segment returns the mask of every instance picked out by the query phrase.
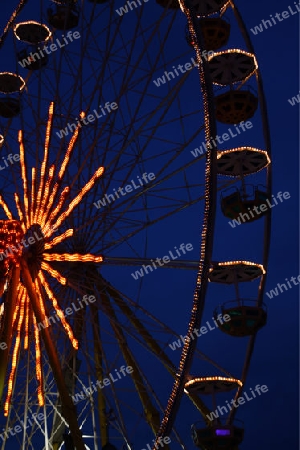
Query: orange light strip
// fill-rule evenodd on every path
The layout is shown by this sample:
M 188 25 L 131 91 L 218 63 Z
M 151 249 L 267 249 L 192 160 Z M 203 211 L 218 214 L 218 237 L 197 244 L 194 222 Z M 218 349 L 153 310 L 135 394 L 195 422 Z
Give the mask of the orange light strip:
M 52 192 L 49 202 L 45 219 L 47 219 L 46 218 L 51 207 L 52 207 L 62 180 L 65 173 L 66 168 L 69 162 L 71 154 L 73 150 L 79 134 L 80 127 L 78 124 L 77 127 L 74 132 L 68 146 L 65 156 L 61 165 L 60 170 L 58 176 L 59 181 L 55 185 Z M 80 118 L 84 118 L 86 113 L 82 112 L 80 114 Z
M 49 264 L 44 261 L 41 263 L 41 267 L 42 269 L 47 271 L 51 276 L 57 280 L 60 284 L 65 285 L 67 284 L 67 279 L 60 274 L 59 272 L 52 268 Z
M 51 136 L 53 121 L 54 106 L 54 102 L 51 102 L 49 106 L 48 115 L 48 119 L 46 128 L 45 139 L 44 153 L 44 157 L 41 169 L 41 175 L 44 175 L 46 167 L 48 160 L 49 149 Z
M 25 334 L 24 339 L 24 349 L 27 350 L 29 346 L 29 315 L 31 312 L 29 309 L 29 297 L 27 293 L 26 292 L 25 303 L 25 323 L 24 330 Z
M 40 181 L 40 186 L 37 193 L 36 207 L 34 217 L 34 222 L 37 222 L 38 218 L 38 213 L 40 209 L 41 198 L 44 185 L 45 179 L 44 181 L 44 177 L 41 176 Z
M 52 254 L 44 253 L 43 252 L 43 256 L 44 260 L 49 261 L 55 261 L 59 262 L 68 261 L 72 262 L 76 261 L 83 262 L 97 262 L 95 263 L 103 262 L 103 257 L 101 256 L 97 256 L 90 254 L 80 254 L 76 253 L 72 254 L 63 253 L 65 254 L 50 253 Z
M 23 41 L 17 32 L 18 28 L 28 24 L 34 24 L 44 28 L 45 29 L 47 29 L 48 35 L 45 39 L 45 40 L 38 42 L 39 44 L 43 42 L 43 43 L 48 41 L 52 35 L 52 33 L 50 29 L 44 24 L 42 24 L 38 22 L 30 20 L 30 21 L 21 22 L 17 24 L 15 24 L 13 29 L 15 37 L 20 41 L 29 44 L 31 44 L 31 42 L 25 41 Z
M 44 247 L 46 250 L 51 248 L 65 240 L 67 238 L 73 236 L 74 232 L 74 230 L 72 229 L 68 229 L 67 231 L 53 239 L 52 241 L 44 244 Z
M 51 133 L 53 120 L 54 102 L 51 102 L 49 107 L 48 114 L 48 119 L 46 129 L 44 152 L 44 154 L 43 161 L 41 166 L 40 181 L 38 190 L 37 195 L 37 207 L 34 220 L 36 221 L 39 213 L 40 205 L 45 186 L 45 175 L 46 169 L 48 162 L 49 150 L 49 146 L 51 137 Z
M 46 319 L 46 315 L 45 306 L 41 290 L 39 284 L 37 280 L 35 280 L 35 286 L 39 301 L 40 307 L 41 313 L 42 311 L 43 320 Z
M 25 83 L 24 79 L 21 76 L 11 72 L 1 72 L 1 75 L 9 75 L 9 77 L 14 78 L 21 84 L 19 87 L 15 87 L 11 88 L 14 89 L 9 92 L 13 93 L 20 92 L 24 89 L 26 84 Z M 2 36 L 3 38 L 3 33 Z M 7 92 L 6 93 L 7 95 Z
M 61 224 L 71 213 L 74 209 L 80 202 L 84 196 L 93 186 L 96 180 L 101 177 L 104 171 L 104 167 L 99 167 L 95 173 L 86 185 L 82 188 L 80 192 L 72 201 L 69 205 L 68 209 L 63 213 L 61 215 L 53 225 L 57 229 Z
M 25 290 L 23 287 L 22 292 L 22 294 L 20 300 L 20 317 L 21 321 L 19 321 L 18 326 L 18 331 L 21 331 L 21 326 L 22 326 L 25 315 L 25 300 L 26 296 L 25 294 Z
M 20 150 L 20 161 L 22 177 L 23 187 L 24 193 L 23 191 L 24 206 L 25 208 L 26 226 L 28 226 L 28 216 L 27 216 L 29 209 L 28 187 L 27 182 L 27 174 L 25 158 L 25 151 L 23 138 L 23 134 L 22 130 L 19 130 L 18 137 L 19 144 Z
M 261 273 L 265 275 L 266 271 L 263 266 L 263 265 L 256 263 L 248 261 L 228 261 L 226 262 L 218 262 L 214 267 L 210 268 L 210 272 L 215 269 L 216 269 L 220 266 L 228 266 L 241 265 L 254 266 L 258 268 L 263 272 Z
M 219 376 L 215 376 L 213 377 L 197 377 L 185 383 L 185 388 L 193 387 L 194 384 L 204 383 L 208 381 L 222 381 L 229 382 L 235 384 L 237 384 L 242 387 L 243 385 L 242 381 L 238 380 L 239 379 L 230 378 Z
M 31 199 L 30 218 L 30 225 L 32 225 L 34 218 L 34 212 L 36 208 L 35 199 L 35 192 L 36 174 L 36 169 L 34 168 L 32 168 L 32 172 L 31 191 Z
M 7 205 L 2 196 L 1 194 L 0 197 L 0 204 L 2 207 L 4 211 L 7 216 L 8 219 L 13 220 L 13 216 Z
M 18 213 L 21 225 L 22 230 L 25 234 L 26 230 L 26 227 L 24 221 L 24 217 L 23 212 L 21 208 L 21 204 L 20 199 L 18 193 L 14 193 L 14 197 L 16 206 Z
M 8 381 L 8 387 L 6 400 L 4 406 L 4 416 L 7 417 L 8 415 L 9 409 L 11 402 L 13 387 L 15 381 L 17 362 L 18 357 L 20 348 L 21 338 L 20 339 L 21 332 L 21 328 L 23 323 L 24 317 L 24 307 L 25 295 L 22 295 L 22 299 L 21 303 L 20 312 L 18 319 L 17 334 L 12 357 L 12 365 L 11 370 Z
M 42 285 L 46 291 L 47 294 L 52 303 L 57 315 L 60 319 L 63 326 L 71 342 L 74 349 L 78 350 L 78 341 L 74 336 L 72 328 L 66 320 L 63 312 L 59 306 L 58 302 L 46 279 L 42 273 L 38 274 Z
M 34 316 L 34 327 L 35 343 L 36 365 L 36 377 L 38 382 L 37 397 L 38 395 L 39 406 L 44 406 L 45 402 L 43 388 L 43 375 L 42 370 L 41 351 L 40 340 L 39 331 L 37 325 L 36 319 Z
M 43 215 L 42 217 L 42 221 L 43 225 L 44 225 L 47 219 L 49 212 L 53 205 L 54 200 L 57 190 L 59 186 L 59 183 L 56 182 L 54 186 L 47 206 L 46 211 Z M 64 192 L 66 188 L 65 188 L 63 192 Z M 63 196 L 63 193 L 62 194 Z M 61 201 L 61 198 L 60 199 Z
M 248 146 L 244 146 L 240 147 L 232 148 L 225 150 L 218 150 L 217 153 L 217 159 L 219 159 L 224 155 L 229 154 L 234 152 L 238 152 L 249 151 L 258 153 L 262 154 L 266 157 L 267 163 L 267 165 L 269 165 L 271 161 L 267 151 L 252 147 Z
M 48 202 L 50 191 L 50 187 L 53 180 L 54 175 L 55 171 L 55 167 L 56 166 L 52 165 L 49 170 L 49 172 L 47 180 L 45 184 L 45 187 L 44 192 L 42 198 L 42 203 L 40 209 L 38 213 L 38 218 L 43 214 L 45 210 L 45 206 Z
M 74 132 L 72 138 L 71 138 L 63 161 L 59 172 L 58 177 L 61 181 L 65 173 L 66 168 L 69 162 L 71 154 L 73 150 L 78 137 L 81 126 L 77 125 L 77 127 Z M 84 118 L 85 116 L 85 111 L 84 113 L 83 111 L 79 114 L 80 118 Z
M 70 191 L 70 189 L 67 185 L 63 190 L 58 203 L 57 205 L 50 215 L 48 221 L 50 225 L 51 223 L 60 212 L 61 208 L 62 208 L 67 197 Z M 43 215 L 42 222 L 42 226 L 44 226 L 52 204 L 54 199 L 55 193 L 54 194 L 55 186 L 50 197 L 49 203 L 45 214 Z M 51 230 L 51 225 L 49 226 L 49 230 L 50 231 L 46 232 L 45 237 L 49 237 L 54 232 L 52 231 Z
M 254 64 L 256 70 L 258 67 L 258 65 L 256 57 L 253 53 L 250 53 L 241 49 L 235 48 L 231 48 L 233 49 L 227 49 L 222 51 L 216 52 L 215 52 L 212 54 L 208 54 L 208 59 L 207 57 L 208 62 L 209 62 L 216 57 L 221 56 L 219 55 L 224 55 L 232 53 L 237 53 L 245 55 L 249 57 L 249 58 L 253 58 Z
M 20 308 L 21 303 L 22 305 L 23 298 L 25 295 L 25 290 L 23 286 L 22 285 L 17 294 L 16 306 L 14 312 L 13 319 L 12 323 L 14 328 L 17 318 Z
M 243 83 L 243 84 L 257 71 L 258 67 L 257 59 L 256 59 L 255 55 L 246 51 L 239 49 L 228 49 L 219 52 L 215 52 L 211 55 L 208 55 L 208 59 L 207 57 L 208 62 L 221 55 L 226 54 L 233 53 L 237 53 L 245 55 L 253 59 L 254 67 L 252 71 L 242 80 L 237 81 L 232 83 L 233 84 L 239 83 Z M 218 81 L 213 81 L 214 84 L 219 86 L 223 86 L 224 85 L 217 82 Z
M 9 409 L 11 402 L 13 386 L 15 380 L 17 361 L 20 345 L 20 330 L 17 335 L 15 344 L 12 357 L 12 366 L 8 381 L 8 389 L 6 398 L 4 406 L 4 416 L 7 417 L 8 415 Z M 19 316 L 19 323 L 21 319 Z

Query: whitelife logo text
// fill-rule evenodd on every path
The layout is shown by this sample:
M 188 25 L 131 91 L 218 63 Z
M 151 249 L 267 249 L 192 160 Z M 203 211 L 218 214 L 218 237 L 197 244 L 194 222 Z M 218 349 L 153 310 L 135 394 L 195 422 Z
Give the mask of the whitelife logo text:
M 80 400 L 84 400 L 86 397 L 91 395 L 96 392 L 98 388 L 103 389 L 111 384 L 116 382 L 125 377 L 133 372 L 133 367 L 129 366 L 125 367 L 123 364 L 119 369 L 114 370 L 115 373 L 110 372 L 107 377 L 102 380 L 103 381 L 97 380 L 96 385 L 92 382 L 89 388 L 85 387 L 84 386 L 82 391 L 74 396 L 72 396 L 73 402 L 76 403 Z
M 300 275 L 298 275 L 297 278 L 298 283 L 297 281 L 296 283 L 296 277 L 291 277 L 289 282 L 288 278 L 285 278 L 287 285 L 285 283 L 279 284 L 281 283 L 277 283 L 277 286 L 279 287 L 276 287 L 268 292 L 266 292 L 266 295 L 271 299 L 276 296 L 281 295 L 279 294 L 284 292 L 284 290 L 281 288 L 284 287 L 285 291 L 288 291 L 288 289 L 287 284 L 291 290 L 294 287 L 292 286 L 296 286 L 300 284 Z M 293 282 L 293 285 L 291 285 L 290 281 Z M 279 288 L 279 292 L 278 290 Z
M 249 208 L 248 209 L 248 213 L 239 213 L 239 217 L 238 218 L 228 222 L 232 228 L 234 228 L 242 223 L 241 220 L 245 223 L 246 221 L 250 221 L 250 215 L 252 219 L 253 218 L 254 218 L 256 214 L 257 216 L 264 212 L 266 212 L 268 208 L 272 208 L 279 204 L 274 195 L 272 195 L 272 197 L 271 202 L 273 199 L 274 203 L 273 205 L 268 198 L 267 200 L 266 198 L 266 203 L 262 203 L 259 207 L 254 205 L 253 209 Z M 287 191 L 283 193 L 281 191 L 276 194 L 277 199 L 279 199 L 280 203 L 290 198 L 290 193 Z
M 244 399 L 242 395 L 235 401 L 236 400 L 231 400 L 231 406 L 230 406 L 228 401 L 226 401 L 228 407 L 224 406 L 218 406 L 216 410 L 207 415 L 206 415 L 209 420 L 212 421 L 219 418 L 221 416 L 219 415 L 228 414 L 228 412 L 232 410 L 232 406 L 235 408 L 238 408 L 238 406 L 243 405 L 246 401 L 250 401 L 256 398 L 256 394 L 254 392 L 252 388 L 250 388 L 251 393 L 253 397 L 248 397 L 247 393 L 242 394 L 246 397 Z M 257 385 L 254 389 L 259 396 L 263 393 L 269 392 L 268 391 L 268 387 L 265 385 L 259 386 L 261 385 Z
M 33 413 L 29 419 L 29 416 L 24 424 L 24 420 L 20 420 L 19 424 L 20 423 L 21 425 L 18 424 L 13 427 L 15 428 L 9 427 L 6 431 L 3 427 L 4 432 L 0 434 L 0 438 L 1 438 L 3 442 L 11 436 L 15 436 L 16 434 L 20 433 L 24 430 L 26 430 L 29 426 L 33 426 L 33 422 L 37 423 L 40 426 L 37 421 L 37 420 L 42 421 L 44 420 L 44 414 L 42 413 Z
M 157 86 L 155 87 L 159 87 L 172 79 L 174 79 L 179 76 L 194 68 L 194 67 L 198 67 L 198 63 L 192 58 L 191 59 L 192 64 L 188 62 L 184 64 L 179 64 L 176 69 L 176 67 L 172 65 L 173 71 L 165 71 L 163 76 L 158 78 L 152 82 Z M 207 58 L 213 55 L 214 53 L 213 51 L 205 52 L 207 51 L 203 49 L 201 57 L 207 60 Z
M 87 125 L 93 122 L 97 119 L 102 118 L 103 115 L 109 114 L 114 110 L 118 109 L 118 104 L 115 102 L 106 102 L 104 106 L 100 105 L 99 104 L 100 111 L 101 109 L 102 114 L 98 114 L 97 110 L 95 108 L 93 111 L 94 114 L 89 114 L 86 116 L 80 118 L 76 118 L 74 119 L 78 122 L 69 123 L 68 122 L 67 127 L 56 132 L 56 134 L 60 139 L 64 137 L 68 136 L 69 132 L 73 132 L 75 131 L 77 127 L 82 127 L 83 125 Z M 104 107 L 107 111 L 107 114 L 104 110 Z
M 131 10 L 132 11 L 135 7 L 135 9 L 138 8 L 138 4 L 140 7 L 142 4 L 141 0 L 131 1 L 128 0 L 124 6 L 119 8 L 120 9 L 115 10 L 119 16 L 122 16 L 130 11 Z M 143 0 L 144 3 L 146 3 L 150 0 Z M 129 11 L 128 7 L 128 5 L 130 9 Z M 134 5 L 134 8 L 131 6 Z
M 299 13 L 300 11 L 300 4 L 295 2 L 294 1 L 295 8 L 296 6 L 296 11 L 291 8 L 293 7 L 289 6 L 288 7 L 289 12 L 286 10 L 280 13 L 276 13 L 274 18 L 272 14 L 270 14 L 270 16 L 271 20 L 262 20 L 261 24 L 256 26 L 253 28 L 251 28 L 251 32 L 255 35 L 264 31 L 264 29 L 268 29 L 268 27 L 272 27 L 282 21 L 290 17 Z M 278 22 L 275 22 L 277 18 Z M 281 15 L 282 17 L 279 16 Z
M 81 301 L 78 297 L 77 300 L 78 303 L 76 305 L 73 301 L 63 312 L 64 318 L 67 316 L 72 315 L 75 311 L 77 312 L 83 309 L 91 303 L 93 303 L 96 301 L 96 297 L 93 295 L 87 296 L 89 295 L 84 295 Z M 43 322 L 39 322 L 37 326 L 40 332 L 42 328 L 44 329 L 49 327 L 51 323 L 55 323 L 61 321 L 60 317 L 56 314 L 56 311 L 54 311 L 56 315 L 47 317 L 46 318 Z
M 171 262 L 171 260 L 175 260 L 179 258 L 178 257 L 182 256 L 180 252 L 182 252 L 182 254 L 186 254 L 186 251 L 192 251 L 193 247 L 191 243 L 186 244 L 182 243 L 179 248 L 179 250 L 175 245 L 174 249 L 178 256 L 174 255 L 173 255 L 172 251 L 169 251 L 169 256 L 167 255 L 161 258 L 156 258 L 154 263 L 153 259 L 151 259 L 152 265 L 143 265 L 141 269 L 136 271 L 134 272 L 136 273 L 131 273 L 132 277 L 136 280 L 140 279 L 138 278 L 144 276 L 144 274 L 148 274 L 149 269 L 151 273 L 152 272 L 158 268 L 155 262 L 159 265 L 161 267 Z
M 299 104 L 300 102 L 300 91 L 298 95 L 296 96 L 298 97 L 293 96 L 292 99 L 288 99 L 288 101 L 291 105 L 292 106 L 296 105 L 294 104 Z
M 25 58 L 21 61 L 19 61 L 19 64 L 24 68 L 27 66 L 29 66 L 38 59 L 39 60 L 45 57 L 45 53 L 48 55 L 56 51 L 60 48 L 63 48 L 75 39 L 76 40 L 80 38 L 81 36 L 79 32 L 78 31 L 72 32 L 73 31 L 68 31 L 67 36 L 62 35 L 63 41 L 66 43 L 62 43 L 57 37 L 56 42 L 49 45 L 44 45 L 43 49 L 38 48 L 38 52 L 32 52 L 29 54 L 27 58 Z
M 218 146 L 218 144 L 222 144 L 227 141 L 241 134 L 241 130 L 244 132 L 253 127 L 253 125 L 251 121 L 241 121 L 239 124 L 235 125 L 235 129 L 236 130 L 232 130 L 232 128 L 228 128 L 228 133 L 223 133 L 222 136 L 216 135 L 216 137 L 215 138 L 211 138 L 209 142 L 202 142 L 202 143 L 199 148 L 195 148 L 194 150 L 191 150 L 192 155 L 196 158 L 196 157 L 201 156 L 204 152 L 208 150 L 208 148 L 213 148 L 213 145 L 216 149 Z M 235 135 L 234 131 L 238 132 Z
M 115 200 L 120 198 L 121 193 L 122 197 L 126 195 L 134 190 L 138 189 L 149 183 L 155 179 L 155 176 L 153 172 L 149 173 L 150 174 L 144 173 L 142 176 L 142 180 L 138 175 L 136 182 L 140 184 L 138 185 L 135 184 L 134 180 L 131 180 L 131 183 L 123 187 L 119 187 L 116 191 L 115 187 L 113 190 L 114 192 L 115 193 L 107 194 L 96 202 L 93 203 L 96 208 L 99 209 L 102 207 L 107 206 L 106 202 L 110 203 L 115 201 Z
M 227 314 L 226 313 L 223 317 L 220 313 L 215 321 L 214 317 L 212 319 L 216 327 L 211 327 L 211 325 L 208 320 L 206 323 L 207 327 L 203 325 L 200 329 L 194 328 L 193 330 L 190 334 L 185 336 L 181 335 L 180 334 L 180 339 L 169 344 L 169 346 L 173 351 L 180 348 L 184 345 L 186 341 L 189 342 L 195 339 L 195 335 L 198 337 L 200 337 L 208 332 L 216 329 L 219 328 L 219 324 L 223 324 L 223 320 L 225 322 L 229 322 L 232 318 Z

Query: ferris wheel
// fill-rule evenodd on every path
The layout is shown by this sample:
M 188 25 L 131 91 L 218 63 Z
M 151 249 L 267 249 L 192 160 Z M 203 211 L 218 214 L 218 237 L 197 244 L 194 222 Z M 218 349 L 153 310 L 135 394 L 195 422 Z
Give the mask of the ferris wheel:
M 22 0 L 4 30 L 0 44 L 6 66 L 0 68 L 0 126 L 1 138 L 0 223 L 1 317 L 0 390 L 2 398 L 0 448 L 89 449 L 190 448 L 192 442 L 201 449 L 237 449 L 243 439 L 243 427 L 235 422 L 235 409 L 225 418 L 207 419 L 221 398 L 239 398 L 243 392 L 257 331 L 266 324 L 267 314 L 261 299 L 266 279 L 270 230 L 270 209 L 254 213 L 271 199 L 270 140 L 259 65 L 235 3 L 225 0 L 129 2 L 123 8 L 118 2 L 57 0 L 53 1 Z M 246 233 L 250 248 L 237 243 L 233 232 L 225 255 L 218 254 L 219 230 L 244 217 L 235 236 Z M 239 373 L 233 372 L 221 349 L 238 342 Z M 209 351 L 196 348 L 198 333 L 208 316 L 215 329 L 206 335 Z M 261 129 L 260 145 L 252 142 L 249 121 Z M 206 151 L 195 157 L 190 153 L 201 141 L 206 142 Z M 220 292 L 236 292 L 220 303 Z M 225 134 L 233 140 L 219 144 L 219 137 Z M 255 239 L 258 227 L 262 227 L 263 240 Z M 202 417 L 203 424 L 191 423 L 191 417 Z M 239 43 L 230 35 L 240 29 Z M 182 295 L 181 305 L 173 301 Z

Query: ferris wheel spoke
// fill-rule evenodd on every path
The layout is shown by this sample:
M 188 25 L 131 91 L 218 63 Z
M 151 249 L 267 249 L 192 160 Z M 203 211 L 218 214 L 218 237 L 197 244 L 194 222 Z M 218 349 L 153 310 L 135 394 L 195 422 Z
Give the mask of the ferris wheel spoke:
M 91 312 L 93 320 L 93 332 L 94 348 L 95 368 L 95 372 L 98 380 L 103 383 L 104 373 L 103 367 L 104 351 L 100 338 L 101 334 L 101 330 L 97 308 L 93 305 L 91 309 Z M 107 408 L 107 404 L 105 396 L 102 390 L 98 389 L 97 392 L 99 411 L 99 418 L 100 432 L 102 445 L 105 445 L 109 440 L 107 421 L 106 412 Z M 123 422 L 122 422 L 122 429 L 124 433 L 125 429 Z
M 138 208 L 134 210 L 131 206 L 140 199 L 141 194 L 138 193 L 133 196 L 128 195 L 128 197 L 118 204 L 116 201 L 115 206 L 110 206 L 110 214 L 113 220 L 107 224 L 107 229 L 104 229 L 103 233 L 103 237 L 111 228 L 116 226 L 117 222 L 120 222 L 125 219 L 126 215 L 130 211 L 134 213 L 140 210 Z M 185 207 L 190 206 L 204 199 L 202 196 L 196 199 L 184 202 L 183 205 L 178 207 L 156 219 L 155 220 L 147 219 L 145 224 L 142 223 L 140 227 L 133 234 L 131 233 L 126 235 L 123 240 L 127 241 L 129 237 L 134 235 L 140 232 L 147 227 L 150 227 L 161 220 L 163 220 L 167 217 L 182 211 Z M 98 227 L 97 222 L 97 215 L 92 220 L 91 218 L 87 224 L 91 227 L 89 233 L 90 239 L 87 244 L 92 247 L 97 244 L 96 239 L 92 236 L 95 236 L 90 232 L 94 225 Z M 148 189 L 150 194 L 157 184 L 158 185 L 166 181 L 174 175 L 168 173 L 162 180 L 158 180 L 151 188 L 145 188 L 145 193 Z M 218 187 L 218 190 L 223 190 L 236 182 L 235 180 L 223 181 Z M 165 205 L 155 209 L 159 212 L 162 209 L 170 209 L 170 206 Z M 117 212 L 117 210 L 127 203 L 129 205 L 121 212 Z M 184 171 L 184 167 L 177 170 L 174 174 Z M 120 243 L 120 240 L 115 241 L 111 244 L 114 245 Z M 147 207 L 148 213 L 153 208 Z M 76 230 L 80 231 L 84 227 L 80 227 Z M 116 215 L 114 220 L 114 210 L 116 210 Z M 193 161 L 188 167 L 196 162 Z M 103 247 L 101 251 L 106 250 Z
M 107 251 L 109 248 L 120 244 L 123 242 L 125 242 L 130 238 L 134 236 L 139 233 L 145 229 L 150 227 L 159 222 L 166 219 L 168 217 L 170 217 L 183 210 L 188 206 L 192 206 L 200 201 L 204 199 L 204 195 L 199 197 L 191 201 L 187 202 L 182 206 L 180 206 L 171 211 L 164 214 L 158 218 L 150 220 L 145 224 L 142 224 L 138 229 L 131 232 L 127 234 L 120 238 L 116 238 L 113 242 L 111 242 L 102 248 L 103 252 Z M 233 182 L 231 181 L 226 183 L 226 185 L 232 184 Z
M 140 375 L 134 382 L 141 384 L 141 380 L 143 380 L 144 389 L 142 390 L 147 390 L 153 394 L 155 392 L 149 383 L 146 376 L 143 372 L 140 367 L 138 368 Z M 117 389 L 115 388 L 116 384 L 112 383 L 111 388 L 113 392 L 113 396 L 116 407 L 119 414 L 119 421 L 122 417 L 121 406 L 119 400 L 118 401 Z M 141 390 L 139 395 L 142 400 L 144 404 L 148 404 L 149 409 L 149 404 L 147 398 Z M 157 396 L 154 395 L 156 402 L 159 407 L 161 411 L 163 411 L 163 407 Z M 124 335 L 121 333 L 120 335 L 121 330 L 118 331 L 119 338 L 121 338 L 124 346 Z M 142 333 L 145 338 L 145 333 L 151 341 L 151 338 L 149 334 L 143 326 L 144 333 Z M 109 317 L 113 320 L 112 311 L 114 310 L 109 308 Z M 175 435 L 179 442 L 182 442 L 178 434 L 175 429 Z M 109 362 L 104 356 L 106 363 L 106 367 L 109 367 Z M 124 423 L 123 421 L 122 426 L 123 434 L 125 434 Z M 128 356 L 129 355 L 125 356 L 123 351 L 121 350 L 123 354 L 125 361 Z M 150 413 L 149 411 L 149 416 L 153 418 L 152 415 L 154 410 Z M 133 371 L 134 373 L 138 366 L 136 365 Z M 115 324 L 119 323 L 118 322 L 115 316 Z M 141 323 L 139 323 L 139 329 L 141 327 Z M 149 346 L 153 347 L 153 340 L 151 345 Z M 124 304 L 122 308 L 124 310 Z M 117 333 L 116 329 L 114 333 Z M 102 380 L 103 378 L 103 372 L 102 375 Z M 100 335 L 97 335 L 97 339 L 98 337 Z M 132 363 L 132 358 L 130 362 Z M 133 379 L 135 377 L 132 375 Z M 126 439 L 128 442 L 128 437 Z M 120 302 L 117 303 L 120 304 Z

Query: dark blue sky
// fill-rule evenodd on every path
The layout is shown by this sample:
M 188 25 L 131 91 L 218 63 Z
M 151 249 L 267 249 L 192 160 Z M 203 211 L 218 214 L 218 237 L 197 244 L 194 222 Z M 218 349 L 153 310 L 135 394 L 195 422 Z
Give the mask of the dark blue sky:
M 299 110 L 298 105 L 291 106 L 288 100 L 299 93 L 299 15 L 295 15 L 256 35 L 250 34 L 263 79 L 268 111 L 272 146 L 273 193 L 289 191 L 291 198 L 273 209 L 271 244 L 266 291 L 273 289 L 279 283 L 299 275 L 298 255 L 299 241 L 299 190 L 298 183 L 299 161 Z M 271 299 L 264 295 L 268 310 L 268 324 L 258 334 L 245 389 L 246 393 L 258 384 L 267 385 L 269 391 L 254 401 L 240 407 L 236 417 L 245 422 L 245 437 L 240 450 L 298 448 L 298 345 L 299 291 L 297 286 Z M 131 272 L 141 266 L 131 267 L 105 266 L 102 274 L 121 291 L 137 301 L 178 334 L 186 334 L 196 275 L 194 271 L 158 270 L 143 279 L 141 283 L 133 280 Z M 143 233 L 121 244 L 109 245 L 124 232 L 121 228 L 114 233 L 111 229 L 101 244 L 97 229 L 89 251 L 103 251 L 104 255 L 112 257 L 162 257 L 182 243 L 191 243 L 194 249 L 185 259 L 198 260 L 203 202 L 199 203 L 155 225 L 147 237 Z M 68 117 L 59 101 L 59 109 L 65 116 L 62 126 L 78 117 L 79 104 L 86 106 L 90 101 L 97 108 L 97 102 L 114 101 L 120 96 L 114 135 L 109 126 L 103 129 L 103 137 L 111 136 L 109 140 L 100 142 L 100 150 L 93 153 L 81 182 L 99 165 L 112 160 L 101 157 L 104 145 L 110 145 L 114 157 L 120 135 L 123 139 L 128 126 L 127 117 L 141 97 L 138 81 L 136 89 L 131 85 L 129 94 L 123 96 L 121 79 L 119 54 L 110 53 L 112 62 L 95 97 L 92 92 L 97 73 L 93 73 L 93 65 L 79 66 L 84 74 L 92 73 L 90 81 L 84 85 L 83 98 L 70 102 L 73 76 L 63 75 L 55 92 L 63 92 L 72 108 Z M 260 263 L 262 255 L 262 226 L 258 223 L 241 225 L 238 229 L 231 229 L 218 206 L 213 260 L 244 259 Z M 136 122 L 137 129 L 158 99 L 167 95 L 175 85 L 155 87 L 151 81 L 162 75 L 164 70 L 172 70 L 172 65 L 190 61 L 194 54 L 183 38 L 185 20 L 179 12 L 180 16 L 174 23 L 170 37 L 157 67 L 149 76 L 150 83 Z M 149 153 L 145 152 L 144 170 L 158 174 L 162 165 L 172 157 L 166 152 L 174 150 L 174 142 L 183 143 L 179 121 L 171 120 L 179 115 L 174 102 L 171 114 L 165 117 L 171 121 L 163 128 L 159 129 L 149 145 Z M 243 342 L 216 334 L 201 337 L 198 342 L 199 350 L 212 357 L 238 378 L 241 374 L 242 362 L 246 347 Z M 177 104 L 184 116 L 188 114 L 190 105 L 193 112 L 190 122 L 183 122 L 188 137 L 202 124 L 201 97 L 197 74 L 193 73 L 182 89 Z M 249 30 L 277 13 L 296 6 L 286 0 L 266 0 L 257 4 L 239 0 L 237 4 Z M 118 187 L 129 182 L 120 161 L 110 185 L 106 178 L 85 206 L 94 224 L 112 220 L 109 214 L 104 216 L 92 206 L 93 202 Z M 154 359 L 150 363 L 142 349 L 134 347 L 141 365 L 151 380 L 155 372 L 154 384 L 165 405 L 172 386 L 171 378 L 166 376 Z M 163 188 L 148 198 L 143 218 L 155 208 L 158 215 L 165 196 L 171 191 L 171 197 L 182 201 L 186 199 L 181 189 L 186 180 L 174 178 L 162 184 Z M 194 448 L 190 436 L 190 424 L 200 419 L 200 415 L 189 407 L 185 398 L 176 423 L 188 450 Z M 213 309 L 219 304 L 234 298 L 234 292 L 213 285 L 208 291 L 203 321 L 210 320 Z M 204 175 L 203 159 L 188 172 L 188 183 L 192 198 L 200 197 Z M 261 148 L 263 144 L 259 119 L 256 115 L 253 119 L 254 129 L 232 145 L 250 144 Z M 16 71 L 16 60 L 10 35 L 2 50 L 1 71 Z M 55 81 L 56 71 L 43 77 L 40 92 L 31 78 L 29 92 L 33 99 L 43 93 L 43 107 L 52 97 L 51 88 L 47 89 L 47 77 Z M 129 153 L 136 156 L 149 137 L 157 115 L 151 121 L 148 129 L 134 138 Z M 151 24 L 163 12 L 152 0 L 143 6 L 144 27 L 146 31 L 147 15 Z M 131 38 L 139 10 L 128 13 L 124 20 L 120 47 L 125 46 L 126 27 Z M 193 161 L 191 151 L 205 139 L 202 131 L 186 148 L 181 160 L 183 165 Z M 152 59 L 148 54 L 134 74 L 134 81 L 149 71 L 158 51 L 153 49 Z M 37 0 L 29 0 L 20 20 L 32 18 L 38 21 Z M 134 449 L 139 450 L 151 441 L 150 434 L 144 431 L 134 437 Z M 159 339 L 169 357 L 177 364 L 180 354 L 173 355 L 167 345 L 173 339 L 160 334 Z M 215 375 L 196 358 L 191 370 L 193 374 Z M 6 2 L 2 5 L 1 24 L 3 28 L 12 11 L 12 5 Z M 231 17 L 232 35 L 237 47 L 241 43 L 235 21 Z M 142 51 L 147 34 L 145 30 L 145 36 L 139 35 L 135 49 L 138 55 Z M 140 160 L 135 167 L 132 162 L 132 179 L 143 172 Z M 138 220 L 142 201 L 127 219 Z M 28 141 L 34 141 L 39 134 L 30 122 L 32 133 L 27 136 Z M 244 297 L 252 297 L 256 286 L 255 282 L 249 291 L 243 287 Z M 109 43 L 101 41 L 100 48 L 105 52 Z M 121 7 L 124 3 L 118 0 L 114 4 L 114 9 Z M 199 101 L 199 117 L 195 114 L 197 97 Z M 229 126 L 222 125 L 217 131 L 225 132 Z M 118 19 L 116 12 L 112 28 L 115 29 Z M 46 111 L 44 107 L 41 120 L 43 127 Z M 108 17 L 99 18 L 99 28 Z M 90 54 L 96 59 L 97 53 L 94 47 Z M 264 179 L 261 173 L 256 179 L 260 183 Z M 158 146 L 165 152 L 164 156 L 159 155 Z M 28 72 L 20 70 L 20 74 L 25 78 Z M 163 39 L 158 33 L 157 46 Z M 85 8 L 91 8 L 91 4 L 85 1 Z M 87 131 L 87 139 L 95 139 Z M 222 397 L 218 405 L 225 405 Z M 69 179 L 76 171 L 72 168 Z M 69 65 L 65 72 L 72 72 Z M 35 151 L 32 144 L 31 156 Z M 75 219 L 80 222 L 79 214 Z

